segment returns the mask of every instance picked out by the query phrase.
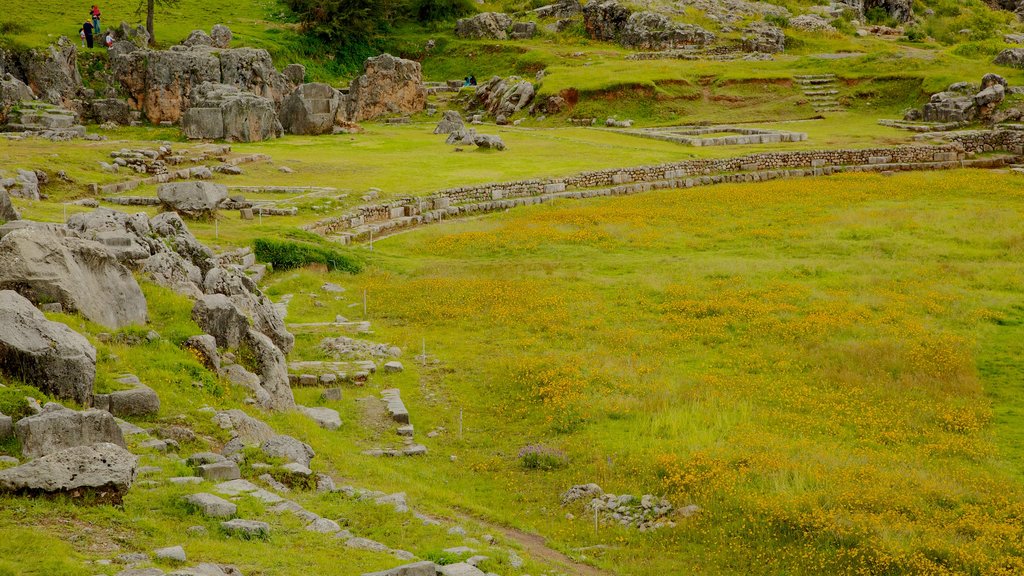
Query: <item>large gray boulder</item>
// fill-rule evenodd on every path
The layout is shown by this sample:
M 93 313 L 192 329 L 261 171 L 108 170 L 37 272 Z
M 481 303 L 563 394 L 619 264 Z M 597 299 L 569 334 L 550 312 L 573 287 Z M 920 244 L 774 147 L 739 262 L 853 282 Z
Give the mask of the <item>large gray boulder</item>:
M 288 462 L 298 463 L 308 468 L 311 461 L 315 456 L 315 453 L 310 446 L 290 436 L 284 435 L 278 435 L 266 441 L 261 445 L 261 449 L 266 455 L 276 458 L 281 458 Z
M 995 64 L 1006 66 L 1019 69 L 1024 69 L 1024 48 L 1012 48 L 1010 49 L 1006 49 L 999 53 L 994 60 Z
M 206 294 L 222 294 L 228 296 L 241 311 L 252 320 L 253 327 L 270 338 L 277 347 L 287 354 L 294 348 L 294 337 L 287 329 L 277 309 L 269 299 L 261 293 L 252 279 L 232 270 L 217 267 L 210 270 L 206 275 L 203 287 Z
M 534 99 L 536 92 L 532 83 L 516 76 L 505 78 L 494 76 L 487 82 L 477 87 L 474 96 L 474 107 L 482 109 L 495 118 L 503 116 L 507 119 L 528 106 Z
M 744 31 L 744 36 L 742 41 L 744 51 L 748 52 L 772 54 L 785 52 L 785 34 L 779 27 L 763 22 L 755 22 L 748 26 Z
M 289 410 L 295 408 L 295 402 L 290 383 L 286 358 L 279 348 L 263 333 L 250 329 L 247 333 L 243 343 L 242 350 L 252 358 L 256 373 L 260 378 L 262 393 L 257 393 L 256 398 L 262 408 L 270 410 Z
M 213 267 L 213 252 L 194 237 L 181 217 L 175 212 L 165 212 L 153 217 L 150 221 L 150 225 L 157 238 L 168 248 L 192 264 L 205 274 Z
M 53 403 L 46 405 L 42 413 L 24 418 L 15 423 L 15 433 L 21 444 L 23 455 L 29 458 L 36 458 L 72 447 L 89 445 L 100 442 L 106 442 L 126 447 L 122 432 L 113 416 L 105 411 L 94 409 L 75 411 Z
M 299 85 L 294 92 L 286 98 L 282 105 L 280 116 L 281 123 L 285 131 L 291 134 L 300 135 L 317 135 L 330 133 L 333 129 L 340 107 L 345 105 L 343 95 L 328 84 L 317 83 Z
M 474 144 L 481 149 L 491 149 L 499 151 L 503 151 L 506 147 L 503 141 L 499 136 L 479 134 L 474 137 Z
M 261 141 L 280 137 L 283 131 L 277 116 L 275 104 L 271 99 L 244 92 L 233 86 L 224 84 L 204 83 L 193 91 L 191 98 L 191 106 L 182 116 L 181 123 L 183 134 L 189 139 L 207 139 L 243 142 Z
M 53 453 L 16 467 L 0 471 L 0 492 L 18 495 L 68 495 L 74 497 L 86 497 L 95 502 L 101 503 L 120 504 L 124 495 L 132 485 L 136 474 L 137 458 L 121 446 L 110 443 L 99 443 L 91 446 L 79 446 Z
M 6 190 L 0 185 L 0 223 L 8 221 L 20 220 L 20 215 L 16 208 L 14 207 Z
M 639 50 L 667 50 L 687 46 L 701 46 L 712 43 L 715 39 L 715 35 L 699 26 L 677 23 L 663 15 L 652 12 L 635 12 L 628 17 L 617 38 L 620 44 L 627 48 Z
M 401 566 L 388 570 L 369 573 L 365 573 L 361 576 L 437 576 L 439 567 L 435 563 L 428 561 L 423 561 Z
M 585 27 L 588 34 L 593 40 L 612 41 L 617 41 L 625 27 L 632 13 L 630 9 L 615 0 L 589 0 L 582 9 Z
M 250 329 L 249 320 L 227 296 L 222 294 L 211 294 L 200 297 L 193 306 L 192 318 L 204 332 L 214 337 L 219 347 L 233 349 L 238 347 Z
M 101 243 L 123 263 L 147 258 L 159 248 L 159 242 L 153 238 L 148 216 L 144 212 L 131 215 L 106 208 L 98 208 L 91 212 L 75 214 L 68 219 L 67 227 L 78 232 L 81 237 Z
M 347 114 L 345 120 L 357 122 L 368 120 L 391 114 L 409 114 L 423 111 L 426 107 L 426 89 L 423 83 L 421 67 L 418 62 L 394 57 L 389 54 L 384 54 L 366 60 L 363 74 L 351 82 L 347 102 Z
M 77 46 L 65 37 L 60 37 L 56 43 L 44 48 L 20 51 L 13 51 L 7 55 L 12 62 L 11 68 L 20 71 L 19 76 L 38 98 L 52 104 L 73 109 L 77 107 L 75 101 L 83 87 L 82 79 L 77 66 Z
M 454 110 L 447 110 L 444 114 L 442 119 L 435 128 L 433 134 L 450 134 L 459 132 L 465 129 L 465 124 L 459 112 Z
M 484 12 L 471 17 L 458 20 L 456 26 L 455 33 L 459 38 L 480 39 L 489 39 L 504 40 L 508 38 L 508 31 L 513 23 L 512 17 L 504 13 Z
M 134 109 L 142 111 L 153 124 L 164 121 L 177 122 L 191 106 L 193 92 L 205 83 L 229 85 L 237 89 L 272 101 L 276 108 L 292 88 L 287 79 L 274 68 L 271 57 L 266 50 L 250 48 L 222 49 L 200 43 L 194 46 L 177 46 L 165 51 L 137 50 L 128 52 L 112 51 L 111 60 L 114 76 L 129 96 L 129 103 Z M 242 98 L 241 103 L 256 103 L 252 99 Z M 216 45 L 219 41 L 215 34 L 210 39 Z
M 238 409 L 233 409 L 216 413 L 213 418 L 214 422 L 221 428 L 228 431 L 233 439 L 237 439 L 242 445 L 260 444 L 277 436 L 271 427 L 262 421 L 253 417 Z
M 112 329 L 145 324 L 147 320 L 146 300 L 135 278 L 106 247 L 96 242 L 58 233 L 45 228 L 31 227 L 13 231 L 0 239 L 0 289 L 13 289 L 35 303 L 59 302 L 65 310 L 79 312 L 88 319 Z
M 115 416 L 120 418 L 153 416 L 158 414 L 161 406 L 159 398 L 155 391 L 145 385 L 135 375 L 128 375 L 118 378 L 117 383 L 131 388 L 104 394 L 97 394 L 93 396 L 93 406 L 98 409 L 106 411 Z
M 228 195 L 226 186 L 206 181 L 185 181 L 162 184 L 158 187 L 158 196 L 165 209 L 194 218 L 210 216 L 216 212 L 218 206 L 227 199 Z
M 11 74 L 8 73 L 0 77 L 0 125 L 7 123 L 9 112 L 21 102 L 34 100 L 34 96 L 28 86 Z
M 979 114 L 973 97 L 965 96 L 952 92 L 941 92 L 931 96 L 929 103 L 925 104 L 923 108 L 923 119 L 928 122 L 969 122 L 975 120 Z
M 176 253 L 168 251 L 157 253 L 141 262 L 140 271 L 151 279 L 154 283 L 194 299 L 200 298 L 203 294 L 199 286 L 202 282 L 202 271 L 196 266 Z
M 1 290 L 0 295 L 0 372 L 34 386 L 47 393 L 62 399 L 72 400 L 81 404 L 87 404 L 92 397 L 96 366 L 96 350 L 86 339 L 63 324 L 50 321 L 24 297 L 10 290 Z

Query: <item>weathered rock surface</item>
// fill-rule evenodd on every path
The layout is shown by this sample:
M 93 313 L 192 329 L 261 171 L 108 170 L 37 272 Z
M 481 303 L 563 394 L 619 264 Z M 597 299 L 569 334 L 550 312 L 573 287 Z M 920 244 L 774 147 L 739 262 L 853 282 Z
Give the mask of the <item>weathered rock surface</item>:
M 0 223 L 8 221 L 20 220 L 20 214 L 14 206 L 6 190 L 0 185 Z
M 165 209 L 173 211 L 192 217 L 199 217 L 208 216 L 216 211 L 218 206 L 227 199 L 228 195 L 226 186 L 205 181 L 185 181 L 162 184 L 158 187 L 158 196 Z
M 473 141 L 476 146 L 482 149 L 491 149 L 499 151 L 505 150 L 505 145 L 503 141 L 499 136 L 491 135 L 477 134 Z
M 75 214 L 67 220 L 67 227 L 78 232 L 81 237 L 103 244 L 123 263 L 148 258 L 157 248 L 157 241 L 153 238 L 148 216 L 143 213 L 131 215 L 106 208 L 98 208 L 90 212 Z
M 160 401 L 156 392 L 144 384 L 134 375 L 128 375 L 118 379 L 117 382 L 123 385 L 133 386 L 129 389 L 117 391 L 107 394 L 98 394 L 93 396 L 93 406 L 98 409 L 106 411 L 119 418 L 150 416 L 158 414 L 160 409 Z
M 1 290 L 0 295 L 0 372 L 23 381 L 59 398 L 72 400 L 86 405 L 91 398 L 95 376 L 96 350 L 86 339 L 63 324 L 50 321 L 25 298 L 10 290 Z
M 233 516 L 237 513 L 237 506 L 234 504 L 215 495 L 207 493 L 197 493 L 185 497 L 185 501 L 196 509 L 205 516 L 213 518 L 229 518 Z
M 820 16 L 813 14 L 804 14 L 790 19 L 790 26 L 796 29 L 805 31 L 816 32 L 835 33 L 836 29 L 825 19 Z
M 284 355 L 268 336 L 251 328 L 244 337 L 242 349 L 248 352 L 253 359 L 257 374 L 260 378 L 261 387 L 265 394 L 257 393 L 256 398 L 262 408 L 276 410 L 287 410 L 295 407 L 295 402 L 288 377 L 287 362 Z
M 174 252 L 160 252 L 141 262 L 140 271 L 145 274 L 157 284 L 194 299 L 200 298 L 203 294 L 199 286 L 202 282 L 202 273 L 200 269 Z
M 513 23 L 512 17 L 504 13 L 484 12 L 457 21 L 455 32 L 457 37 L 476 39 L 491 39 L 504 40 L 508 38 L 508 31 Z
M 465 129 L 465 124 L 459 112 L 454 110 L 447 110 L 444 114 L 442 119 L 435 128 L 433 134 L 450 134 L 458 132 Z
M 0 125 L 7 122 L 10 111 L 21 102 L 34 100 L 34 96 L 28 86 L 20 80 L 8 73 L 3 76 L 0 80 Z
M 0 52 L 0 63 L 7 62 L 9 68 L 19 74 L 19 79 L 25 83 L 38 98 L 52 104 L 73 109 L 77 106 L 75 100 L 79 95 L 83 87 L 82 79 L 77 66 L 77 46 L 65 37 L 60 37 L 56 43 L 45 48 L 22 51 Z
M 290 436 L 284 435 L 277 435 L 262 443 L 261 450 L 270 457 L 281 458 L 289 462 L 297 463 L 303 466 L 308 467 L 315 453 L 310 446 Z
M 233 86 L 224 84 L 204 83 L 192 92 L 190 106 L 184 113 L 181 119 L 182 130 L 186 138 L 224 140 L 234 142 L 250 142 L 261 141 L 280 137 L 283 132 L 274 103 L 271 99 L 244 92 Z
M 358 122 L 372 119 L 391 114 L 408 114 L 423 111 L 426 106 L 426 90 L 423 83 L 420 63 L 395 57 L 387 53 L 366 60 L 363 74 L 351 82 L 347 102 L 347 120 Z
M 244 445 L 259 444 L 269 440 L 276 436 L 275 432 L 265 423 L 237 409 L 218 412 L 214 417 L 214 421 L 223 429 L 227 430 Z
M 137 458 L 121 446 L 110 443 L 99 443 L 94 445 L 74 447 L 47 455 L 22 465 L 0 471 L 0 491 L 21 495 L 50 495 L 65 494 L 74 497 L 87 496 L 101 502 L 119 504 L 135 479 Z
M 432 562 L 428 561 L 423 561 L 401 566 L 388 570 L 370 573 L 365 573 L 361 576 L 437 576 L 438 572 L 438 566 Z
M 122 432 L 113 416 L 107 412 L 94 409 L 75 411 L 56 404 L 48 404 L 40 414 L 23 418 L 15 423 L 15 434 L 21 443 L 23 454 L 29 458 L 35 458 L 77 446 L 84 446 L 102 442 L 114 444 L 124 447 L 125 443 Z
M 779 27 L 762 22 L 755 22 L 750 25 L 744 30 L 743 47 L 746 52 L 755 52 L 772 54 L 785 52 L 785 34 Z
M 58 302 L 68 311 L 77 311 L 96 323 L 115 329 L 131 325 L 145 324 L 147 320 L 146 300 L 132 273 L 117 261 L 116 257 L 101 244 L 39 227 L 31 227 L 14 231 L 0 239 L 0 289 L 13 289 L 35 303 Z
M 714 34 L 696 25 L 680 24 L 675 22 L 663 15 L 651 12 L 638 12 L 630 15 L 615 39 L 625 47 L 638 50 L 667 50 L 685 46 L 702 46 L 713 42 L 715 38 Z
M 204 332 L 210 335 L 215 339 L 218 346 L 225 348 L 238 348 L 250 328 L 248 319 L 234 304 L 228 297 L 222 294 L 211 294 L 203 296 L 196 301 L 192 313 L 192 318 Z
M 342 94 L 329 85 L 320 83 L 301 84 L 283 103 L 280 116 L 281 123 L 285 131 L 291 134 L 302 135 L 317 135 L 330 133 L 333 129 L 340 108 L 346 105 Z
M 253 327 L 270 338 L 274 344 L 286 354 L 294 348 L 294 337 L 287 329 L 279 313 L 270 300 L 259 291 L 252 279 L 244 275 L 225 268 L 213 268 L 206 275 L 203 288 L 207 294 L 222 294 L 228 296 L 235 305 L 246 315 L 252 319 Z
M 474 98 L 474 106 L 482 109 L 494 117 L 502 116 L 509 118 L 526 107 L 532 102 L 536 92 L 532 83 L 516 76 L 505 78 L 494 76 L 487 82 L 477 87 Z

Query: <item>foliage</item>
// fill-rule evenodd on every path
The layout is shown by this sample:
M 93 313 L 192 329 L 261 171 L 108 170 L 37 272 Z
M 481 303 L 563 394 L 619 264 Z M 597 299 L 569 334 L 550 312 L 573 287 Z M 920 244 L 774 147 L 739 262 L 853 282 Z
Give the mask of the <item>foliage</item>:
M 438 565 L 444 566 L 458 563 L 462 561 L 463 555 L 453 553 L 445 551 L 436 550 L 434 551 L 430 551 L 424 554 L 424 558 L 429 561 L 433 562 Z
M 285 0 L 285 4 L 299 17 L 306 30 L 330 41 L 345 46 L 362 43 L 370 40 L 393 24 L 398 14 L 400 6 L 397 0 Z
M 361 261 L 353 255 L 337 249 L 305 242 L 277 240 L 266 238 L 258 238 L 253 241 L 255 255 L 261 261 L 272 264 L 276 270 L 287 270 L 313 264 L 320 264 L 326 266 L 328 270 L 338 270 L 353 273 L 359 273 L 363 267 Z
M 451 21 L 474 13 L 476 9 L 472 0 L 412 0 L 411 7 L 413 14 L 418 21 L 424 23 Z

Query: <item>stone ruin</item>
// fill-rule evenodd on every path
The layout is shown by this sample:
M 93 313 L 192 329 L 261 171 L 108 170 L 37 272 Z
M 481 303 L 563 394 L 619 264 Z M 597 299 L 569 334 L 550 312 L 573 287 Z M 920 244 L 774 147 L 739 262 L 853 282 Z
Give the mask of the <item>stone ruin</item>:
M 321 84 L 304 84 L 305 68 L 293 64 L 278 73 L 267 50 L 230 47 L 231 31 L 220 24 L 209 33 L 195 30 L 182 44 L 166 50 L 149 50 L 146 32 L 123 25 L 115 30 L 117 40 L 109 53 L 111 64 L 106 88 L 99 93 L 85 87 L 78 69 L 76 45 L 64 38 L 45 50 L 14 51 L 0 50 L 0 131 L 29 131 L 58 140 L 85 135 L 80 120 L 120 124 L 134 123 L 144 118 L 153 124 L 168 125 L 180 123 L 187 138 L 249 142 L 277 137 L 286 131 L 293 134 L 320 134 L 353 128 L 350 124 L 393 114 L 410 114 L 426 109 L 426 92 L 419 63 L 384 54 L 367 60 L 363 74 L 344 91 Z
M 1006 119 L 995 113 L 1009 90 L 1008 82 L 1001 76 L 989 72 L 982 79 L 980 87 L 967 82 L 961 82 L 950 85 L 946 90 L 932 95 L 922 109 L 912 109 L 906 112 L 904 120 L 910 122 L 921 121 L 939 123 L 967 123 L 975 121 L 998 122 Z
M 510 39 L 518 40 L 531 38 L 536 35 L 537 25 L 533 22 L 514 22 L 512 17 L 504 13 L 484 12 L 471 17 L 458 20 L 455 29 L 456 36 L 460 38 L 505 40 Z

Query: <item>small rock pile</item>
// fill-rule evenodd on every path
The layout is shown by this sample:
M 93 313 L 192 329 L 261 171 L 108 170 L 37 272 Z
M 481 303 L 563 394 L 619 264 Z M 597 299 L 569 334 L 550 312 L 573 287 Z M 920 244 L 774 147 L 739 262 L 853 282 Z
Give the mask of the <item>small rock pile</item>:
M 989 73 L 982 78 L 980 88 L 976 85 L 966 82 L 959 82 L 951 85 L 944 91 L 932 95 L 929 102 L 921 109 L 911 109 L 904 116 L 905 121 L 948 122 L 971 122 L 977 120 L 988 121 L 992 120 L 999 121 L 994 117 L 996 110 L 1003 101 L 1008 90 L 1008 82 L 998 74 Z
M 585 509 L 590 512 L 599 514 L 605 522 L 635 527 L 642 532 L 654 530 L 665 527 L 674 527 L 676 523 L 668 518 L 676 511 L 667 499 L 648 494 L 639 497 L 627 494 L 622 495 L 606 494 L 596 483 L 572 486 L 562 497 L 562 504 L 566 505 L 586 500 Z M 687 507 L 688 515 L 697 511 L 692 507 Z
M 123 149 L 111 152 L 110 156 L 114 161 L 110 164 L 100 164 L 105 171 L 115 172 L 120 168 L 127 168 L 141 174 L 161 175 L 168 172 L 167 164 L 176 164 L 180 162 L 180 158 L 174 155 L 170 143 L 161 146 L 156 149 Z
M 382 343 L 378 343 L 341 336 L 324 338 L 319 345 L 323 351 L 332 355 L 337 359 L 341 357 L 353 357 L 359 359 L 397 357 L 401 355 L 401 348 Z

